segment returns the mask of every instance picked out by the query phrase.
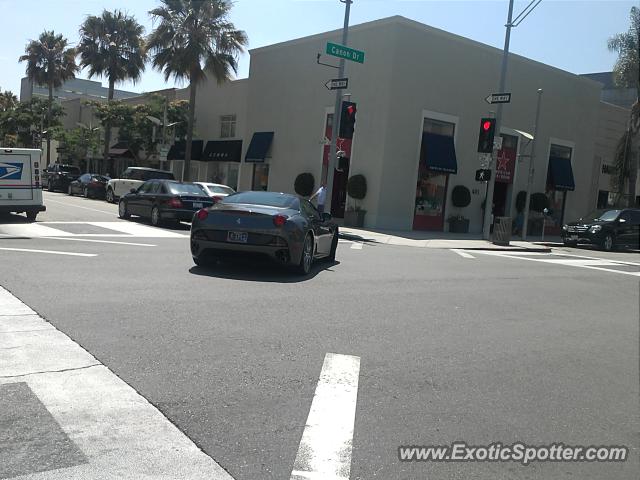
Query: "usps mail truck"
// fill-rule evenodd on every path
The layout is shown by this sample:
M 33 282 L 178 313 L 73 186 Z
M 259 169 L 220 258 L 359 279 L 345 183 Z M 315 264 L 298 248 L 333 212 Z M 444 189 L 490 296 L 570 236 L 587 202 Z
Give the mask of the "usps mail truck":
M 4 148 L 0 146 L 0 214 L 7 213 L 26 213 L 27 218 L 31 221 L 35 221 L 38 213 L 47 209 L 44 205 L 40 180 L 41 164 L 41 150 L 37 149 Z

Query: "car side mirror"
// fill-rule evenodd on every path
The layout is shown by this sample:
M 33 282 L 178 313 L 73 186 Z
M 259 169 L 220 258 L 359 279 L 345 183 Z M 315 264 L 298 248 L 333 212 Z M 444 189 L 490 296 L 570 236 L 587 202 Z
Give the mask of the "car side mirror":
M 137 192 L 137 189 L 133 188 L 131 188 L 130 190 L 130 194 L 131 192 L 132 194 Z
M 332 219 L 332 215 L 330 213 L 324 212 L 321 215 L 322 221 L 327 222 L 325 221 L 329 221 Z

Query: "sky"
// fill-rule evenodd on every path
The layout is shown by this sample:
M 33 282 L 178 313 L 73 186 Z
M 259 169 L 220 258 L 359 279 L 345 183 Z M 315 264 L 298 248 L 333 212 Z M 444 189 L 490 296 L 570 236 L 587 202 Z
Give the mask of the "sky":
M 512 32 L 510 51 L 537 61 L 578 74 L 612 70 L 617 56 L 606 49 L 606 41 L 612 34 L 628 31 L 630 10 L 638 1 L 542 0 L 541 4 Z M 3 19 L 0 31 L 0 90 L 10 90 L 19 96 L 20 80 L 24 75 L 26 65 L 17 61 L 29 40 L 36 38 L 45 28 L 65 35 L 73 45 L 79 40 L 78 27 L 87 15 L 99 15 L 103 9 L 120 9 L 135 16 L 149 34 L 154 25 L 147 12 L 159 4 L 161 0 L 0 0 L 0 9 Z M 354 25 L 395 15 L 399 15 L 499 48 L 503 48 L 509 0 L 353 0 L 350 25 Z M 236 0 L 231 19 L 237 28 L 248 32 L 249 49 L 342 28 L 345 5 L 338 0 Z M 137 84 L 123 83 L 115 88 L 138 92 L 149 91 L 181 85 L 170 81 L 165 83 L 163 75 L 149 66 Z M 247 78 L 249 70 L 250 56 L 246 53 L 239 58 L 238 78 Z M 514 14 L 523 10 L 529 1 L 515 1 Z M 87 78 L 85 71 L 78 76 Z

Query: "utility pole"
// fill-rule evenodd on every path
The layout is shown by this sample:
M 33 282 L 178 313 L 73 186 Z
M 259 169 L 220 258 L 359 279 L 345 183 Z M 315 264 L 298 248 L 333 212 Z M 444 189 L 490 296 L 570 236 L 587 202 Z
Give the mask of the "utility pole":
M 529 162 L 529 170 L 526 193 L 524 211 L 524 221 L 522 229 L 522 239 L 526 240 L 527 233 L 529 212 L 531 191 L 535 172 L 535 155 L 538 138 L 539 116 L 540 118 L 541 103 L 543 91 L 541 88 L 537 90 L 538 95 L 536 113 L 534 128 L 534 137 Z
M 487 190 L 487 197 L 485 205 L 483 228 L 483 236 L 485 240 L 490 240 L 490 229 L 493 211 L 493 200 L 496 172 L 495 164 L 496 165 L 497 150 L 494 147 L 489 168 L 494 171 L 489 180 Z M 514 0 L 510 0 L 509 3 L 508 17 L 506 27 L 506 31 L 499 87 L 497 92 L 501 93 L 505 92 L 506 77 L 507 71 L 511 30 L 513 23 L 513 14 Z M 500 136 L 500 132 L 502 120 L 502 115 L 503 105 L 498 103 L 496 115 L 496 124 L 495 129 L 496 135 Z
M 330 205 L 332 200 L 333 188 L 334 169 L 337 164 L 337 140 L 340 130 L 342 99 L 341 89 L 336 90 L 335 104 L 332 127 L 332 136 L 327 168 L 323 179 L 326 183 L 327 191 L 327 197 Z M 339 0 L 345 4 L 345 10 L 344 23 L 342 35 L 342 45 L 347 47 L 350 12 L 350 7 L 354 0 Z M 345 74 L 345 59 L 340 59 L 339 66 L 339 71 L 338 78 L 344 78 Z

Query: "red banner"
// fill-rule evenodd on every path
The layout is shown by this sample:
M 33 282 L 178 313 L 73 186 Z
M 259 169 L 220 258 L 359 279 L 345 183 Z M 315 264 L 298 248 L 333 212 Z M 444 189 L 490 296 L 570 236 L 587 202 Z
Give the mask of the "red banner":
M 350 159 L 351 153 L 352 139 L 347 139 L 337 138 L 337 151 L 341 150 L 345 152 L 345 157 Z M 328 160 L 330 152 L 330 145 L 325 145 L 323 153 L 323 165 L 328 165 Z M 332 128 L 330 124 L 330 118 L 328 115 L 327 122 L 325 128 L 325 136 L 327 139 L 331 139 L 332 132 Z
M 516 149 L 508 148 L 503 148 L 498 152 L 496 170 L 496 182 L 507 183 L 512 183 L 514 175 L 517 156 L 517 152 Z

